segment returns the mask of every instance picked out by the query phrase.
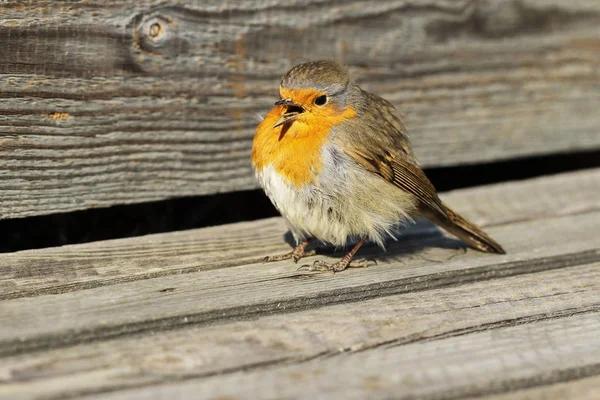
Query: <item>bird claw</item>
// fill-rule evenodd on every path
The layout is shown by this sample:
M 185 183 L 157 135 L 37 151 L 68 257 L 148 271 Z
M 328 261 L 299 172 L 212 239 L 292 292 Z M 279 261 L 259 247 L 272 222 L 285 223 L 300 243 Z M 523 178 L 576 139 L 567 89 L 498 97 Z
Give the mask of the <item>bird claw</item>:
M 262 261 L 263 263 L 279 261 L 288 260 L 286 259 L 292 258 L 292 252 L 280 255 L 268 256 L 264 257 Z
M 315 250 L 304 251 L 304 248 L 299 246 L 290 252 L 280 255 L 268 256 L 263 259 L 263 263 L 271 262 L 280 261 L 291 259 L 296 263 L 302 258 L 314 255 L 318 252 Z
M 351 262 L 345 259 L 343 259 L 334 263 L 328 263 L 322 260 L 317 260 L 311 265 L 307 264 L 303 265 L 298 268 L 299 271 L 320 272 L 340 272 L 348 268 L 365 268 L 369 267 L 371 261 L 374 265 L 378 265 L 375 259 L 358 260 L 355 262 Z
M 311 265 L 307 264 L 303 265 L 298 268 L 298 271 L 321 272 L 327 272 L 331 271 L 336 272 L 334 265 L 338 263 L 331 264 L 321 260 L 317 260 Z

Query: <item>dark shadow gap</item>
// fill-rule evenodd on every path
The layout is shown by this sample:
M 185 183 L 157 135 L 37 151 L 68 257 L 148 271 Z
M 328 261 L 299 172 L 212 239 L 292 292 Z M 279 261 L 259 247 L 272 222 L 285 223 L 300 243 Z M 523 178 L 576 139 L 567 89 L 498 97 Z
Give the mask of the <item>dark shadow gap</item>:
M 272 217 L 279 215 L 261 190 L 252 190 L 221 194 L 173 199 L 154 202 L 94 209 L 65 213 L 6 220 L 0 220 L 0 252 L 7 252 L 145 235 L 155 233 L 176 231 Z M 476 165 L 426 169 L 427 175 L 440 192 L 456 189 L 547 175 L 596 167 L 600 167 L 600 151 L 591 152 L 535 157 Z

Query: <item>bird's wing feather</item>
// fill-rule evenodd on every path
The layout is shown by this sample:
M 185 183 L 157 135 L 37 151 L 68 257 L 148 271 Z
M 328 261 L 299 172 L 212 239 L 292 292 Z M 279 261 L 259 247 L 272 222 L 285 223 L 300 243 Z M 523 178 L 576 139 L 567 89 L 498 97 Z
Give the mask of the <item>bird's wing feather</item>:
M 390 148 L 409 157 L 418 166 L 418 162 L 414 156 L 410 143 L 409 135 L 405 126 L 402 121 L 401 116 L 392 103 L 375 94 L 364 91 L 359 89 L 362 95 L 361 105 L 370 111 L 361 115 L 361 121 L 366 122 L 367 129 L 370 130 L 368 137 L 377 138 L 378 143 L 384 143 Z M 364 138 L 366 135 L 360 135 Z
M 412 151 L 407 133 L 398 113 L 392 104 L 378 96 L 361 90 L 363 107 L 368 108 L 369 113 L 362 112 L 361 118 L 348 120 L 343 128 L 338 130 L 338 136 L 343 136 L 345 140 L 339 141 L 343 151 L 360 165 L 403 190 L 414 195 L 423 205 L 446 216 L 446 210 L 435 189 L 420 167 Z
M 419 201 L 423 205 L 446 216 L 446 210 L 434 187 L 419 166 L 414 164 L 404 157 L 395 157 L 391 154 L 385 151 L 375 152 L 363 149 L 358 149 L 355 147 L 345 146 L 343 148 L 345 153 L 366 169 L 379 175 L 384 179 L 401 189 L 414 195 Z

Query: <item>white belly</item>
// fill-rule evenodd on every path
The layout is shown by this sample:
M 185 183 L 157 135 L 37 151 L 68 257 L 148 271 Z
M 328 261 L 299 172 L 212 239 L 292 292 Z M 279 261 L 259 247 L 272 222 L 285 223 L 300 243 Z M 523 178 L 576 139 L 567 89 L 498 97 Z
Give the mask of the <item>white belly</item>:
M 268 166 L 261 171 L 257 176 L 268 197 L 286 220 L 291 231 L 297 241 L 303 240 L 310 237 L 314 237 L 320 240 L 342 246 L 349 235 L 344 223 L 333 214 L 337 214 L 332 207 L 329 212 L 327 202 L 320 189 L 313 185 L 308 186 L 298 189 L 288 184 L 274 171 L 272 167 Z
M 256 173 L 259 182 L 274 205 L 286 220 L 291 231 L 297 241 L 312 237 L 341 247 L 350 239 L 365 238 L 373 240 L 383 247 L 383 243 L 386 236 L 394 237 L 394 233 L 401 222 L 407 219 L 414 206 L 412 196 L 388 183 L 381 178 L 365 170 L 326 146 L 323 153 L 324 168 L 316 184 L 307 185 L 299 189 L 289 184 L 269 165 Z

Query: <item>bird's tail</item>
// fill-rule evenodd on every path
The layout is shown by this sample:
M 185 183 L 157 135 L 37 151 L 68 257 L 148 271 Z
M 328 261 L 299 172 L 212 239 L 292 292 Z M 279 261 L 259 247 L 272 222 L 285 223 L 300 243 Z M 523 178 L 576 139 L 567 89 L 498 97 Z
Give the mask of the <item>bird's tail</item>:
M 499 244 L 474 224 L 464 218 L 444 204 L 446 215 L 444 215 L 439 212 L 429 209 L 422 213 L 425 217 L 464 241 L 471 246 L 483 252 L 505 254 L 505 252 L 501 245 Z

